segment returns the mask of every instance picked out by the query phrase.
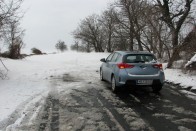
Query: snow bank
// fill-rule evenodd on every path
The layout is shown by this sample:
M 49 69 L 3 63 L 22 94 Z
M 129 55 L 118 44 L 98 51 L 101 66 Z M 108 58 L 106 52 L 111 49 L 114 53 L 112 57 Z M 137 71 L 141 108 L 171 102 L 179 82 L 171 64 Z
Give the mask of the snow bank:
M 189 60 L 185 66 L 186 67 L 187 67 L 193 63 L 194 62 L 196 62 L 196 54 L 191 58 L 190 62 Z
M 191 73 L 187 73 L 187 74 L 181 72 L 183 71 L 176 69 L 167 69 L 165 70 L 166 78 L 169 82 L 179 83 L 182 87 L 187 88 L 191 88 L 191 90 L 195 90 L 196 88 L 196 75 L 195 77 L 194 72 L 192 76 Z M 191 59 L 185 66 L 185 68 L 189 66 L 193 63 L 196 62 L 196 53 Z
M 196 89 L 196 76 L 194 75 L 187 74 L 181 73 L 183 72 L 179 69 L 166 69 L 164 70 L 165 74 L 166 81 L 180 84 L 180 86 L 184 87 L 182 88 L 192 87 L 192 89 Z

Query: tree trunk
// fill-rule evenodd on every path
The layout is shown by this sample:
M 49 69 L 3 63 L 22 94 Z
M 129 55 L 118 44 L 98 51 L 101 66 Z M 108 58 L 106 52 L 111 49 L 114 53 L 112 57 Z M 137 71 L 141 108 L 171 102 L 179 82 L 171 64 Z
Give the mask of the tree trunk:
M 141 36 L 137 36 L 136 38 L 138 42 L 138 47 L 139 51 L 143 51 L 142 43 L 140 37 Z
M 171 68 L 173 64 L 174 61 L 177 60 L 178 56 L 179 58 L 179 52 L 180 52 L 179 48 L 174 48 L 171 58 L 170 58 L 168 63 L 167 68 Z
M 90 53 L 90 43 L 88 41 L 87 46 L 87 51 L 86 49 L 87 53 Z
M 177 32 L 174 28 L 172 31 L 172 44 L 174 48 L 177 46 L 178 46 L 178 30 Z
M 133 49 L 134 41 L 133 43 L 133 38 L 130 39 L 129 50 L 131 51 L 135 50 Z
M 169 59 L 168 66 L 166 67 L 171 68 L 173 63 L 173 62 L 179 59 L 180 58 L 179 54 L 180 52 L 178 48 L 177 49 L 178 43 L 178 32 L 176 30 L 172 30 L 172 47 L 173 45 L 172 53 L 173 51 L 171 58 Z
M 109 33 L 108 44 L 107 51 L 110 52 L 111 52 L 111 32 Z

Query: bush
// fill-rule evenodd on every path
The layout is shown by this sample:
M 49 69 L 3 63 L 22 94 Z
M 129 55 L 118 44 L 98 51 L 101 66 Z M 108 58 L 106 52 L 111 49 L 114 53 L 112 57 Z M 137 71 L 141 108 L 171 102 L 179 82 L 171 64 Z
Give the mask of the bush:
M 32 53 L 39 55 L 43 53 L 38 49 L 36 48 L 33 48 L 31 49 Z
M 20 55 L 21 49 L 21 45 L 19 44 L 11 44 L 9 47 L 9 58 L 14 59 L 20 59 L 21 57 L 21 53 Z
M 0 57 L 9 58 L 9 54 L 11 54 L 7 51 L 2 53 L 1 52 Z
M 59 40 L 55 46 L 57 50 L 61 50 L 59 51 L 63 52 L 67 50 L 67 46 L 64 41 Z

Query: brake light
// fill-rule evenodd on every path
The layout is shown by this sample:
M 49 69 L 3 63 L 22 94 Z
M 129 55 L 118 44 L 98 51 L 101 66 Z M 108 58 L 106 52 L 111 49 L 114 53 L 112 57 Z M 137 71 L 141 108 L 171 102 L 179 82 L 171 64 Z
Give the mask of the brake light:
M 135 66 L 133 65 L 132 65 L 124 63 L 119 63 L 121 64 L 117 64 L 117 65 L 119 68 L 120 69 L 133 68 Z
M 163 69 L 162 64 L 154 64 L 153 66 L 154 68 Z

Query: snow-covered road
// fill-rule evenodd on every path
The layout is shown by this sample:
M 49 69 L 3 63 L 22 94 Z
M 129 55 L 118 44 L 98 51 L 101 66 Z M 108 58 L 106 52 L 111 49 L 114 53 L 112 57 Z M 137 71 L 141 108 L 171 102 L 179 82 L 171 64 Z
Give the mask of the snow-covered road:
M 182 131 L 187 130 L 196 130 L 196 101 L 188 98 L 182 91 L 182 90 L 170 85 L 166 84 L 160 94 L 155 94 L 149 89 L 141 89 L 134 92 L 127 92 L 127 90 L 115 95 L 111 91 L 108 83 L 99 80 L 99 68 L 100 64 L 99 59 L 107 56 L 109 54 L 101 53 L 92 53 L 88 54 L 84 53 L 66 53 L 60 54 L 28 57 L 24 60 L 15 61 L 11 60 L 3 60 L 10 70 L 7 80 L 0 80 L 0 130 L 14 131 L 29 130 L 27 131 L 44 130 L 50 130 L 54 131 L 58 130 L 62 131 L 73 130 L 127 130 L 178 130 Z
M 22 60 L 17 60 L 3 59 L 4 63 L 9 70 L 6 80 L 0 80 L 0 121 L 6 119 L 11 113 L 15 111 L 16 108 L 20 108 L 20 105 L 25 103 L 36 96 L 43 92 L 48 92 L 50 84 L 50 78 L 54 76 L 61 75 L 64 73 L 68 72 L 79 74 L 88 72 L 88 70 L 91 72 L 98 69 L 100 64 L 99 59 L 108 55 L 106 54 L 98 54 L 94 53 L 89 55 L 85 53 L 76 53 L 72 52 L 70 53 L 58 54 L 44 55 L 28 57 Z M 0 70 L 4 69 L 0 64 Z
M 108 83 L 97 80 L 99 77 L 99 73 L 95 71 L 93 76 L 88 76 L 84 78 L 85 74 L 76 75 L 67 73 L 62 75 L 54 76 L 50 79 L 51 84 L 49 93 L 44 100 L 40 100 L 35 105 L 30 102 L 33 105 L 28 104 L 22 112 L 24 114 L 20 116 L 14 121 L 7 122 L 4 126 L 3 130 L 12 131 L 23 131 L 21 130 L 30 131 L 49 131 L 47 130 L 56 131 L 70 131 L 81 130 L 85 131 L 87 130 L 94 131 L 98 130 L 115 131 L 139 130 L 162 131 L 194 131 L 196 128 L 196 102 L 188 98 L 178 90 L 167 85 L 166 84 L 160 94 L 155 94 L 148 88 L 139 89 L 133 92 L 127 92 L 127 90 L 123 90 L 117 94 L 111 93 L 110 86 Z M 92 77 L 97 79 L 91 79 Z M 67 90 L 68 88 L 72 90 Z

